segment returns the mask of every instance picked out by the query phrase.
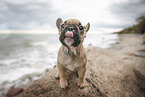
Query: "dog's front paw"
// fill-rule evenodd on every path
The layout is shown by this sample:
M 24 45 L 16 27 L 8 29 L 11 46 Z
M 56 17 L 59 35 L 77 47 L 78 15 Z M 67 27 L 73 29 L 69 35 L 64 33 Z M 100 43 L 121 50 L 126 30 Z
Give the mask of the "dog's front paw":
M 57 73 L 54 77 L 57 79 L 60 79 L 59 73 L 58 75 Z
M 68 86 L 67 80 L 65 79 L 61 79 L 60 82 L 60 87 L 64 89 L 67 87 L 65 86 Z
M 78 81 L 78 88 L 79 86 L 81 90 L 82 89 L 85 87 L 85 83 L 81 81 Z

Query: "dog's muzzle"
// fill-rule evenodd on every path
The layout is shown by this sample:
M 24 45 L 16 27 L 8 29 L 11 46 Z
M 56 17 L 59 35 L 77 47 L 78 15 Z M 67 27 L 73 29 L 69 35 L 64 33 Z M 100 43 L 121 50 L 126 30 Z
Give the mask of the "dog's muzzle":
M 80 34 L 77 29 L 78 28 L 70 27 L 66 27 L 61 33 L 61 34 L 59 38 L 60 42 L 65 46 L 68 46 L 65 42 L 64 40 L 66 37 L 71 38 L 74 40 L 72 44 L 70 45 L 76 47 L 81 43 L 81 39 Z

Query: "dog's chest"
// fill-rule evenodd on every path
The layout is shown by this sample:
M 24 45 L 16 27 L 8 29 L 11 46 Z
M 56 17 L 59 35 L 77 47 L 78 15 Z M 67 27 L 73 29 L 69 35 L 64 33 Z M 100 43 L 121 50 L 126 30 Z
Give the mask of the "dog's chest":
M 71 49 L 68 54 L 68 50 L 66 48 L 62 48 L 59 50 L 64 52 L 60 52 L 60 55 L 62 56 L 58 56 L 58 60 L 59 64 L 63 65 L 63 67 L 66 67 L 64 68 L 71 70 L 69 71 L 73 71 L 78 70 L 78 68 L 83 66 L 84 65 L 86 61 L 85 57 L 80 57 L 80 53 L 78 54 L 75 48 L 71 48 Z
M 66 66 L 66 68 L 72 71 L 76 70 L 79 66 L 76 62 L 75 64 L 70 64 Z
M 69 57 L 66 59 L 66 60 L 65 64 L 63 64 L 65 68 L 66 68 L 72 71 L 76 70 L 79 66 L 78 61 Z

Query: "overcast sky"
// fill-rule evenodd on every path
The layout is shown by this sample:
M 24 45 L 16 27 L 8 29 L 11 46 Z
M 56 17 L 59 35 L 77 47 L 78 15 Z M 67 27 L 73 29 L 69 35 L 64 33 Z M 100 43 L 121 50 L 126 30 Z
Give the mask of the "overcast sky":
M 117 31 L 135 24 L 135 20 L 136 18 L 141 16 L 145 16 L 145 0 L 0 0 L 0 30 L 7 30 L 11 29 L 22 30 L 48 30 L 48 31 L 56 33 L 57 29 L 56 28 L 56 21 L 59 17 L 63 19 L 64 20 L 71 18 L 75 18 L 79 19 L 82 23 L 84 25 L 86 25 L 89 21 L 91 25 L 91 30 L 89 30 L 93 33 L 97 33 L 102 32 L 100 33 L 108 32 L 112 32 Z

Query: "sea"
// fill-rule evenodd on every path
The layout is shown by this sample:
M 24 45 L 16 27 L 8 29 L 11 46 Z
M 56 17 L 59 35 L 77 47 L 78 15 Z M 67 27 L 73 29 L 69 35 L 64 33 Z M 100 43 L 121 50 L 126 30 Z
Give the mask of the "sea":
M 6 94 L 9 89 L 19 87 L 23 87 L 29 83 L 31 81 L 41 78 L 45 73 L 45 72 L 54 67 L 57 63 L 57 55 L 59 48 L 61 45 L 58 34 L 0 34 L 0 95 L 2 95 Z M 111 45 L 117 42 L 118 36 L 117 34 L 88 34 L 84 42 L 84 46 L 87 47 L 91 45 L 103 48 L 107 48 L 111 47 Z

